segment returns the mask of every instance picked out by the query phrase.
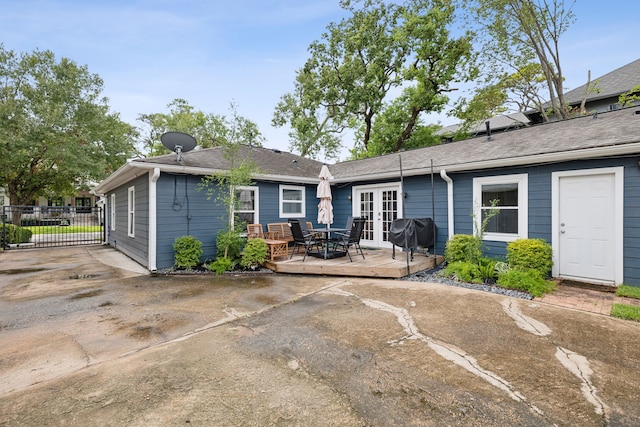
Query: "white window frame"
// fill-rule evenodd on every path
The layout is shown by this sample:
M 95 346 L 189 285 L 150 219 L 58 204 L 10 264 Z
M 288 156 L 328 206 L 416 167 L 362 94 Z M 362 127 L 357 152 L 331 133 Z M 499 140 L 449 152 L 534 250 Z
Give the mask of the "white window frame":
M 235 214 L 240 213 L 254 213 L 254 222 L 259 224 L 259 187 L 255 186 L 237 186 L 234 191 L 243 190 L 249 190 L 254 192 L 254 210 L 247 210 L 237 209 L 233 210 L 234 214 L 233 215 L 232 221 L 235 222 Z
M 507 175 L 473 178 L 473 206 L 474 230 L 480 230 L 481 224 L 482 185 L 509 184 L 518 184 L 518 233 L 502 233 L 486 232 L 483 237 L 483 240 L 493 241 L 510 242 L 522 238 L 528 238 L 528 174 L 515 174 L 511 175 Z
M 127 201 L 128 207 L 127 228 L 127 232 L 129 237 L 135 237 L 135 186 L 129 186 L 128 189 L 128 197 Z
M 110 205 L 110 229 L 113 231 L 117 230 L 116 229 L 115 220 L 116 222 L 116 194 L 112 192 L 110 199 L 111 200 Z
M 304 186 L 284 185 L 281 184 L 279 187 L 279 218 L 305 218 L 306 206 L 305 202 L 306 196 L 305 192 L 307 190 Z M 289 200 L 285 201 L 283 197 L 284 190 L 297 190 L 301 192 L 301 201 L 293 201 Z M 291 203 L 299 203 L 301 207 L 300 209 L 300 213 L 285 213 L 283 208 L 284 202 Z

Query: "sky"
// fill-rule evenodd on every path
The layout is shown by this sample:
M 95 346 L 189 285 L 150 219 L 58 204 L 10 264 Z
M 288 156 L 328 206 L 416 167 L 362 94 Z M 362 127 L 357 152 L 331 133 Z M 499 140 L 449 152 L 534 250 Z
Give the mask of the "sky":
M 308 48 L 313 41 L 320 39 L 328 24 L 340 21 L 346 14 L 335 0 L 0 0 L 0 41 L 5 49 L 23 52 L 51 50 L 58 58 L 67 57 L 103 78 L 104 84 L 103 95 L 107 97 L 111 110 L 120 114 L 121 120 L 140 127 L 137 117 L 141 114 L 168 113 L 167 105 L 176 98 L 184 99 L 197 110 L 207 113 L 229 115 L 231 102 L 235 104 L 240 115 L 256 123 L 266 140 L 265 147 L 289 151 L 288 128 L 274 128 L 270 123 L 275 108 L 282 95 L 293 90 L 296 72 L 309 57 Z M 573 8 L 577 20 L 560 39 L 561 54 L 566 90 L 585 84 L 589 69 L 593 80 L 640 57 L 640 49 L 637 44 L 637 18 L 640 14 L 640 2 L 633 0 L 577 0 Z M 453 124 L 456 120 L 443 114 L 428 115 L 428 123 Z M 348 134 L 342 144 L 349 149 L 354 144 Z

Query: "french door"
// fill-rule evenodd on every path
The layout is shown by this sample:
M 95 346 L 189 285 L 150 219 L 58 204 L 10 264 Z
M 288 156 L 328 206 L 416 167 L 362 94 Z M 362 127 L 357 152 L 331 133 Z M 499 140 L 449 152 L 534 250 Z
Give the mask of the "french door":
M 378 247 L 389 248 L 392 246 L 388 240 L 390 227 L 393 220 L 402 217 L 401 189 L 398 183 L 393 184 L 370 186 L 361 186 L 353 188 L 354 198 L 353 210 L 354 216 L 366 217 L 363 234 L 361 240 L 361 244 L 371 247 Z

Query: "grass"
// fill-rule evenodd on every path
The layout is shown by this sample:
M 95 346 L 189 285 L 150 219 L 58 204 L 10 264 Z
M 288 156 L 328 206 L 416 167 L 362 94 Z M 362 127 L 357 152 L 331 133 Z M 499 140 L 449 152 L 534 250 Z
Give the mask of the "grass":
M 627 285 L 621 285 L 617 287 L 616 291 L 616 295 L 618 296 L 631 298 L 640 299 L 640 287 L 631 286 Z
M 34 235 L 39 234 L 67 234 L 71 233 L 92 232 L 103 232 L 103 226 L 29 226 L 23 228 L 29 229 Z
M 612 307 L 610 315 L 614 317 L 627 320 L 640 321 L 640 306 L 634 306 L 623 304 L 614 303 Z

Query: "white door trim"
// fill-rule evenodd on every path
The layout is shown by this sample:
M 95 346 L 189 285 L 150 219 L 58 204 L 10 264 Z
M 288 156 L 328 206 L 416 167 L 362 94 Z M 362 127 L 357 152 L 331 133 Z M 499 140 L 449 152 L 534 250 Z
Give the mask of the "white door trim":
M 614 231 L 615 235 L 614 254 L 614 283 L 617 285 L 623 283 L 624 266 L 624 262 L 623 258 L 624 254 L 623 229 L 624 225 L 624 167 L 613 167 L 592 169 L 565 171 L 552 173 L 552 236 L 553 262 L 552 273 L 553 277 L 558 277 L 560 273 L 559 268 L 559 262 L 560 226 L 559 222 L 560 208 L 560 179 L 563 177 L 572 177 L 589 176 L 610 174 L 614 174 Z
M 376 193 L 376 206 L 373 208 L 380 208 L 377 204 L 381 202 L 378 198 L 382 191 L 391 189 L 392 190 L 397 190 L 398 196 L 399 197 L 397 205 L 397 218 L 403 218 L 403 208 L 401 199 L 403 190 L 402 187 L 401 182 L 389 182 L 389 183 L 361 185 L 352 187 L 352 216 L 361 216 L 358 197 L 359 192 L 364 191 L 370 191 Z M 392 246 L 390 243 L 382 241 L 382 228 L 380 227 L 381 223 L 375 218 L 370 218 L 374 227 L 374 231 L 375 241 L 369 242 L 366 244 L 382 248 L 386 247 L 391 248 Z

